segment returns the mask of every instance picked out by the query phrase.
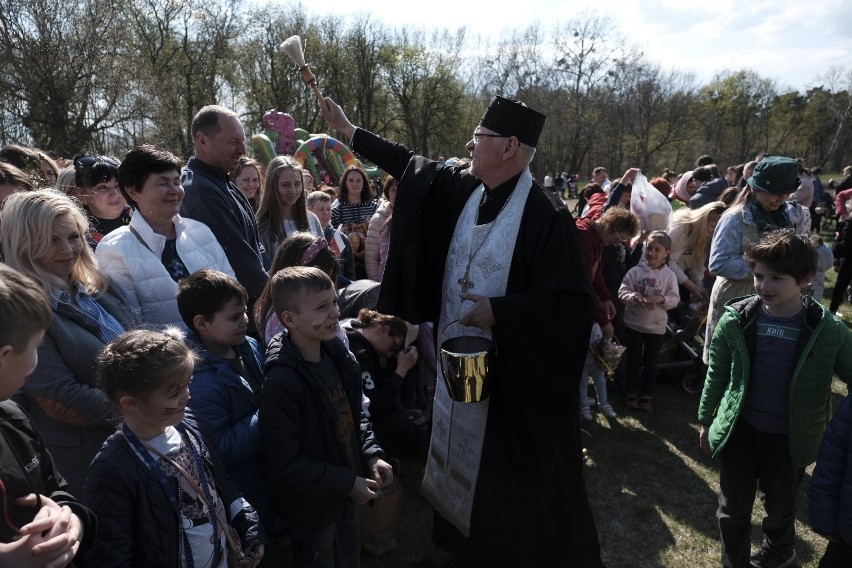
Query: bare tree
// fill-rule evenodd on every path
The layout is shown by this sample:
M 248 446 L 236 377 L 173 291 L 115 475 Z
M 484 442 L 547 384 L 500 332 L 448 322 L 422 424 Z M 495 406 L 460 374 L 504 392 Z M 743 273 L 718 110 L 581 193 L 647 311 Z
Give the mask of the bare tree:
M 494 52 L 487 52 L 480 60 L 484 71 L 480 88 L 486 97 L 496 94 L 519 98 L 541 86 L 547 82 L 548 70 L 542 64 L 541 47 L 542 41 L 541 32 L 538 26 L 530 26 L 523 31 L 508 31 L 497 45 Z
M 844 69 L 833 66 L 821 79 L 826 83 L 833 95 L 830 110 L 836 123 L 831 140 L 825 155 L 821 158 L 820 163 L 826 162 L 836 153 L 845 134 L 846 141 L 850 139 L 848 122 L 852 116 L 852 69 Z M 840 159 L 835 158 L 835 167 L 838 169 L 844 165 L 842 161 L 843 157 L 841 154 Z
M 392 36 L 380 23 L 363 15 L 354 19 L 344 41 L 344 52 L 349 60 L 351 94 L 352 100 L 348 102 L 353 111 L 353 116 L 358 123 L 373 131 L 382 134 L 389 125 L 388 116 L 384 111 L 390 103 L 387 85 L 387 76 L 395 56 L 396 50 L 392 43 Z
M 325 89 L 327 79 L 321 66 L 316 65 L 316 47 L 322 44 L 315 19 L 309 19 L 303 10 L 299 8 L 283 11 L 277 6 L 269 4 L 262 7 L 252 9 L 245 14 L 243 31 L 233 65 L 237 79 L 235 88 L 242 94 L 244 116 L 250 130 L 260 130 L 262 113 L 273 108 L 293 115 L 299 127 L 307 128 L 308 117 L 313 113 L 313 97 L 289 57 L 279 49 L 281 42 L 292 35 L 301 35 L 310 66 L 319 76 L 319 84 Z
M 192 141 L 189 133 L 192 117 L 204 105 L 220 102 L 229 85 L 233 84 L 233 41 L 239 27 L 238 0 L 130 0 L 127 10 L 132 38 L 130 42 L 136 54 L 136 73 L 127 88 L 145 109 L 143 122 L 137 131 L 142 140 L 158 143 L 184 156 L 192 154 Z
M 742 70 L 735 73 L 722 73 L 702 90 L 703 106 L 708 112 L 702 113 L 701 118 L 705 133 L 711 133 L 710 146 L 707 150 L 712 153 L 719 163 L 739 163 L 766 149 L 769 142 L 769 119 L 774 99 L 777 95 L 774 81 L 761 77 L 751 70 Z
M 570 171 L 578 171 L 601 135 L 599 127 L 612 107 L 610 93 L 614 85 L 615 65 L 627 55 L 627 51 L 618 36 L 611 19 L 585 14 L 555 30 L 552 42 L 555 60 L 553 71 L 558 87 L 564 91 L 565 122 L 562 126 L 566 143 L 566 160 Z M 609 162 L 609 167 L 616 165 Z
M 694 75 L 673 71 L 665 73 L 658 66 L 647 63 L 636 62 L 632 67 L 631 80 L 626 81 L 628 96 L 625 101 L 628 112 L 625 122 L 626 128 L 635 145 L 634 160 L 633 164 L 646 171 L 652 168 L 659 168 L 669 160 L 661 160 L 661 153 L 671 146 L 685 143 L 692 137 L 693 113 L 696 91 Z
M 423 33 L 404 29 L 396 37 L 396 56 L 387 73 L 387 84 L 393 99 L 395 118 L 400 123 L 406 144 L 424 155 L 429 155 L 433 148 L 460 147 L 464 145 L 459 140 L 467 138 L 459 129 L 463 105 L 463 88 L 455 73 L 463 40 L 463 31 L 454 37 L 448 31 L 436 32 L 431 40 L 434 46 L 440 45 L 442 49 L 427 49 Z
M 33 143 L 54 154 L 68 156 L 85 149 L 103 150 L 104 139 L 97 136 L 133 118 L 136 110 L 126 97 L 124 37 L 122 31 L 124 21 L 120 4 L 106 0 L 83 0 L 71 3 L 60 0 L 0 0 L 0 58 L 3 62 L 3 71 L 0 75 L 0 96 L 4 101 L 4 121 L 11 119 L 26 128 Z

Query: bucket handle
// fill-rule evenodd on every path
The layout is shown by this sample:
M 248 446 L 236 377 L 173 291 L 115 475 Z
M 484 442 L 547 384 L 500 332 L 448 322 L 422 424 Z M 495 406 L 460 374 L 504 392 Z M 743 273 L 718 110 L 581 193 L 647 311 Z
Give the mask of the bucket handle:
M 442 339 L 445 333 L 449 327 L 455 323 L 459 323 L 460 321 L 458 318 L 449 322 L 441 331 L 438 335 L 438 343 L 437 347 L 439 352 L 443 343 Z M 494 355 L 496 356 L 497 348 L 496 338 L 492 330 L 489 327 L 488 331 L 491 336 L 494 351 Z M 464 328 L 469 326 L 461 326 Z

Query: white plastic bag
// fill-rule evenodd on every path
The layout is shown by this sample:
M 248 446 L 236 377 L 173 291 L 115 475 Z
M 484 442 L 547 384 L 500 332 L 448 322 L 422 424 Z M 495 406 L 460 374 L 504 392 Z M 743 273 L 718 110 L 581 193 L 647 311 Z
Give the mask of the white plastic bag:
M 640 229 L 644 231 L 667 230 L 672 209 L 668 199 L 658 190 L 650 184 L 642 173 L 637 173 L 632 185 L 632 191 L 630 201 L 630 211 L 636 215 L 639 220 Z

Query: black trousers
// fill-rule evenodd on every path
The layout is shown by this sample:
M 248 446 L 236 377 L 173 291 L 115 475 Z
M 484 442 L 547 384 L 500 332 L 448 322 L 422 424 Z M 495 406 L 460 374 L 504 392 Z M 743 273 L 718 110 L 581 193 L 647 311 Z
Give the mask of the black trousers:
M 789 450 L 789 435 L 761 432 L 743 420 L 738 420 L 721 454 L 719 503 L 717 514 L 722 546 L 722 564 L 727 568 L 747 568 L 750 562 L 751 550 L 750 539 L 752 511 L 757 488 L 765 513 L 762 524 L 764 536 L 761 547 L 783 556 L 792 552 L 795 533 L 795 493 L 805 470 L 793 468 Z
M 825 552 L 820 561 L 818 568 L 847 568 L 852 566 L 852 546 L 845 541 L 841 540 L 837 542 L 829 542 Z
M 845 297 L 847 288 L 852 281 L 852 260 L 844 257 L 841 261 L 838 273 L 830 304 L 830 310 L 835 313 L 839 307 L 843 302 Z
M 658 362 L 664 334 L 657 334 L 645 333 L 626 327 L 625 331 L 626 339 L 625 343 L 627 359 L 626 369 L 627 377 L 627 388 L 628 394 L 637 394 L 652 395 L 656 382 Z

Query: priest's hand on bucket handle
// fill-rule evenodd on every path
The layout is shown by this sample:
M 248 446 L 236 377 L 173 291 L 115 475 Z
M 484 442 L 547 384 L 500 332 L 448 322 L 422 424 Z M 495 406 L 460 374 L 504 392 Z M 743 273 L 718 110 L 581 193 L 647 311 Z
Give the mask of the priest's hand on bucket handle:
M 459 319 L 459 323 L 464 326 L 468 326 L 477 327 L 483 330 L 492 328 L 496 323 L 489 298 L 474 294 L 462 293 L 459 297 L 463 300 L 474 302 L 473 307 Z
M 349 121 L 341 107 L 329 97 L 324 97 L 319 104 L 320 111 L 327 123 L 333 128 L 337 130 L 351 140 L 356 127 Z

